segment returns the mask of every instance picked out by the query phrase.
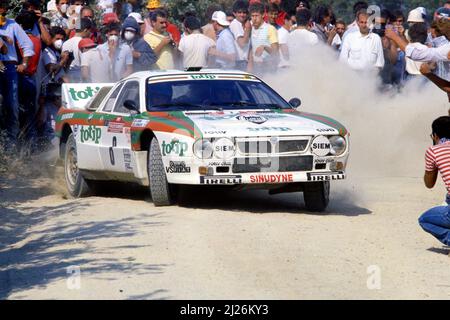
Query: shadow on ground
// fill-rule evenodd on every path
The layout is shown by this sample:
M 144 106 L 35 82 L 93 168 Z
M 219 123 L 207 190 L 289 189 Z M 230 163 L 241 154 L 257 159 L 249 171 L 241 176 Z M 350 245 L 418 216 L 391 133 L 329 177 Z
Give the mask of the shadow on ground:
M 134 249 L 152 245 L 131 243 L 125 246 L 118 246 L 116 239 L 121 238 L 128 238 L 137 234 L 137 226 L 157 227 L 165 223 L 155 214 L 142 213 L 131 217 L 114 220 L 102 220 L 97 216 L 95 221 L 81 221 L 69 217 L 74 214 L 81 214 L 90 206 L 88 201 L 79 199 L 56 205 L 50 205 L 42 207 L 27 207 L 22 204 L 47 195 L 52 192 L 41 184 L 33 185 L 33 181 L 8 181 L 2 180 L 2 187 L 2 201 L 0 205 L 0 299 L 7 299 L 11 294 L 37 288 L 45 288 L 48 283 L 59 280 L 66 280 L 71 275 L 68 271 L 68 267 L 75 266 L 81 266 L 83 275 L 107 277 L 113 274 L 119 273 L 123 276 L 130 275 L 147 275 L 164 272 L 166 265 L 162 264 L 143 264 L 130 259 L 116 258 L 115 251 L 126 249 Z M 106 239 L 112 246 L 100 250 L 91 246 L 99 239 Z M 161 289 L 145 295 L 133 297 L 137 299 L 151 299 L 167 291 Z M 101 255 L 96 259 L 97 253 Z

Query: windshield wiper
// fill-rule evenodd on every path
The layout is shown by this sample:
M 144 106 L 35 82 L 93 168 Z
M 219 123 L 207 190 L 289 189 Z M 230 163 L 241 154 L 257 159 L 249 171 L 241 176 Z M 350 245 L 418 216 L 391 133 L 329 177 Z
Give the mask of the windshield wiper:
M 237 101 L 235 102 L 223 102 L 219 103 L 219 102 L 212 103 L 209 105 L 215 105 L 232 106 L 259 106 L 259 104 L 255 103 L 253 103 L 245 101 Z
M 155 105 L 150 106 L 150 109 L 154 108 L 173 107 L 178 107 L 197 108 L 203 110 L 211 109 L 221 111 L 223 110 L 220 108 L 214 107 L 210 108 L 210 106 L 208 106 L 197 104 L 180 102 L 176 102 L 174 103 L 167 103 Z

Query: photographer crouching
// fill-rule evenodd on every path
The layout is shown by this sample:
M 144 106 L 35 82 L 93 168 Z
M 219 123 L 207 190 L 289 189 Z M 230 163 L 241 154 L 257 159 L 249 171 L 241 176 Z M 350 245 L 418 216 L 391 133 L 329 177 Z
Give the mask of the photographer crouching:
M 438 173 L 440 173 L 447 189 L 447 194 L 446 201 L 447 205 L 435 207 L 424 213 L 419 219 L 420 226 L 427 232 L 431 234 L 445 245 L 450 245 L 450 116 L 444 116 L 435 120 L 432 125 L 432 132 L 431 137 L 433 141 L 433 146 L 429 147 L 426 152 L 426 169 L 424 178 L 424 182 L 427 188 L 434 188 L 437 179 Z

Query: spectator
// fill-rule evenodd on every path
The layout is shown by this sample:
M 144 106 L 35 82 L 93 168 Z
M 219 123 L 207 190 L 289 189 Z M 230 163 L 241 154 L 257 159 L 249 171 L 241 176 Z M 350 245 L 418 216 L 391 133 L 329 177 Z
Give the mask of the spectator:
M 381 70 L 385 63 L 382 43 L 380 36 L 374 33 L 369 33 L 369 29 L 367 23 L 369 15 L 366 10 L 361 10 L 357 16 L 357 21 L 359 28 L 359 32 L 351 32 L 344 40 L 342 50 L 340 54 L 340 60 L 348 64 L 353 70 L 372 70 L 375 68 Z
M 149 0 L 147 6 L 148 10 L 149 8 L 149 13 L 148 18 L 145 19 L 145 29 L 144 34 L 147 34 L 152 31 L 153 26 L 152 21 L 152 15 L 157 11 L 163 11 L 166 15 L 166 29 L 167 31 L 170 35 L 175 44 L 178 45 L 181 39 L 181 34 L 178 28 L 168 20 L 168 16 L 167 12 L 161 4 L 160 0 Z
M 384 8 L 381 12 L 380 16 L 375 17 L 375 26 L 373 32 L 378 34 L 381 38 L 382 42 L 385 63 L 381 71 L 380 75 L 382 79 L 383 84 L 388 88 L 394 83 L 393 75 L 394 71 L 394 67 L 397 62 L 398 58 L 398 49 L 396 45 L 384 35 L 387 26 L 390 19 L 391 15 L 389 11 Z
M 202 31 L 204 35 L 208 36 L 210 38 L 214 41 L 216 41 L 216 34 L 213 25 L 213 21 L 211 20 L 209 20 L 208 24 L 207 24 L 202 27 Z M 221 10 L 220 6 L 213 4 L 208 7 L 205 13 L 206 15 L 206 17 L 212 17 L 213 13 Z
M 215 46 L 215 42 L 211 39 L 201 33 L 201 26 L 200 21 L 196 18 L 192 16 L 188 16 L 184 21 L 185 35 L 180 42 L 179 49 L 182 54 L 184 68 L 195 67 L 204 67 L 208 66 L 208 53 L 209 49 Z
M 408 31 L 408 36 L 410 40 L 410 47 L 415 48 L 426 48 L 425 42 L 426 42 L 428 35 L 428 29 L 425 23 L 414 23 Z M 415 61 L 407 57 L 406 60 L 406 71 L 408 75 L 408 80 L 413 78 L 421 75 L 420 69 L 423 62 Z
M 42 124 L 41 127 L 44 149 L 46 145 L 47 146 L 51 145 L 51 141 L 55 138 L 55 126 L 56 122 L 57 114 L 62 104 L 61 95 L 61 85 L 59 84 L 53 83 L 48 86 L 46 98 L 45 103 L 42 108 L 42 111 L 39 116 L 42 120 L 41 121 Z
M 368 7 L 368 6 L 367 2 L 363 1 L 359 1 L 355 3 L 353 7 L 353 12 L 355 16 L 355 20 L 349 25 L 348 25 L 347 29 L 344 34 L 342 38 L 342 41 L 344 41 L 347 35 L 354 32 L 358 32 L 359 31 L 359 27 L 357 21 L 357 16 L 360 11 L 365 10 L 367 11 Z
M 446 37 L 444 33 L 446 29 L 450 29 L 450 20 L 446 18 L 441 18 L 440 20 L 434 21 L 432 27 L 434 27 L 435 32 L 435 36 L 432 40 L 432 47 L 436 48 L 442 47 L 450 44 Z M 450 61 L 439 61 L 436 65 L 436 70 L 435 72 L 437 76 L 450 82 Z
M 236 44 L 237 55 L 236 68 L 243 70 L 247 70 L 249 50 L 251 29 L 252 27 L 250 22 L 248 18 L 248 1 L 238 0 L 233 4 L 233 11 L 235 18 L 231 23 L 229 28 L 233 34 Z
M 40 37 L 33 35 L 32 33 L 37 17 L 34 11 L 23 11 L 16 17 L 16 21 L 24 30 L 32 42 L 33 44 L 34 55 L 29 58 L 28 63 L 28 67 L 20 73 L 18 78 L 19 82 L 19 101 L 24 109 L 24 124 L 23 124 L 26 140 L 30 147 L 31 151 L 35 151 L 35 147 L 37 135 L 37 131 L 35 117 L 37 113 L 36 103 L 37 93 L 37 87 L 35 75 L 39 64 L 41 52 L 41 42 Z M 19 50 L 22 57 L 23 55 L 23 50 Z
M 94 20 L 95 18 L 94 12 L 92 8 L 86 6 L 81 9 L 80 15 L 80 19 L 85 18 L 91 19 L 92 23 L 91 34 L 90 38 L 97 44 L 99 44 L 103 43 L 103 40 L 101 36 L 101 32 L 98 30 Z M 69 34 L 69 38 L 71 38 L 75 36 L 76 30 L 72 29 Z
M 278 30 L 278 38 L 280 54 L 280 60 L 279 67 L 282 68 L 288 67 L 289 63 L 289 50 L 288 46 L 289 34 L 293 24 L 292 21 L 292 14 L 290 13 L 286 13 L 285 17 L 285 21 L 284 25 L 280 28 Z
M 277 12 L 277 16 L 272 16 L 273 20 L 269 23 L 273 25 L 278 29 L 280 27 L 284 24 L 284 20 L 286 13 L 281 7 L 283 1 L 279 0 L 269 0 L 269 7 L 268 11 L 272 10 L 272 13 Z M 269 21 L 270 17 L 269 16 L 270 12 L 268 12 L 267 20 L 266 18 L 265 21 Z
M 157 60 L 157 58 L 151 47 L 149 45 L 142 37 L 141 32 L 141 28 L 136 20 L 132 17 L 127 17 L 122 26 L 122 38 L 130 47 L 132 51 L 133 59 L 133 72 L 150 70 Z
M 4 65 L 5 68 L 3 72 L 0 72 L 0 94 L 3 98 L 2 108 L 0 118 L 4 119 L 3 130 L 6 130 L 8 142 L 6 148 L 12 151 L 15 149 L 19 132 L 19 112 L 18 89 L 18 81 L 19 74 L 24 72 L 28 67 L 29 58 L 34 55 L 33 44 L 31 40 L 19 25 L 14 20 L 6 18 L 0 26 L 0 35 L 9 39 L 15 39 L 15 42 L 8 41 L 6 45 L 8 53 L 0 55 L 0 60 Z M 8 6 L 6 2 L 0 1 L 0 16 L 5 17 L 8 10 Z M 15 45 L 23 52 L 22 61 L 20 65 Z
M 125 43 L 121 43 L 119 38 L 120 34 L 121 28 L 120 24 L 113 24 L 108 25 L 105 31 L 107 41 L 103 44 L 98 46 L 101 55 L 107 59 L 109 59 L 109 71 L 111 82 L 116 82 L 121 79 L 130 75 L 133 71 L 133 57 L 132 52 L 129 46 Z
M 65 41 L 62 48 L 62 52 L 67 52 L 70 57 L 69 64 L 66 76 L 69 82 L 81 82 L 81 61 L 80 54 L 78 46 L 79 42 L 84 38 L 90 38 L 93 25 L 91 20 L 87 18 L 80 19 L 80 27 L 76 31 L 75 36 Z
M 127 16 L 134 18 L 140 27 L 140 33 L 142 36 L 145 35 L 145 22 L 142 18 L 141 14 L 136 12 L 132 12 Z
M 220 68 L 229 69 L 234 68 L 236 63 L 237 57 L 237 52 L 234 38 L 232 33 L 229 28 L 230 23 L 226 19 L 226 14 L 222 11 L 215 11 L 212 16 L 213 26 L 215 31 L 217 35 L 217 43 L 215 49 L 213 46 L 209 51 L 209 55 L 214 56 L 216 60 L 216 65 Z
M 328 43 L 328 35 L 329 29 L 328 31 L 329 26 L 332 16 L 332 14 L 329 8 L 325 6 L 318 6 L 315 11 L 313 21 L 314 23 L 310 31 L 316 34 L 320 40 L 324 43 Z
M 431 189 L 435 186 L 439 172 L 441 175 L 447 190 L 447 194 L 446 201 L 447 205 L 435 207 L 424 213 L 419 219 L 420 226 L 427 232 L 431 234 L 441 242 L 446 245 L 450 245 L 450 116 L 444 116 L 435 120 L 432 125 L 432 132 L 431 137 L 433 141 L 433 145 L 427 149 L 425 157 L 426 164 L 425 169 L 424 182 L 426 187 Z
M 152 31 L 144 36 L 144 40 L 149 44 L 158 58 L 155 67 L 161 69 L 173 69 L 175 65 L 174 56 L 174 51 L 176 47 L 175 43 L 167 32 L 167 17 L 166 13 L 162 10 L 158 10 L 153 12 L 151 16 L 152 27 Z
M 113 82 L 114 77 L 112 73 L 112 67 L 110 58 L 90 39 L 82 39 L 79 43 L 79 49 L 81 53 L 81 73 L 83 82 L 102 83 L 106 83 Z
M 278 4 L 277 4 L 273 2 L 270 4 L 269 5 L 267 11 L 267 22 L 278 30 L 280 27 L 277 22 L 278 17 L 281 10 Z
M 49 45 L 51 42 L 51 38 L 47 29 L 43 22 L 42 12 L 40 10 L 40 0 L 26 0 L 23 5 L 23 11 L 29 11 L 34 13 L 35 15 L 33 18 L 34 21 L 32 31 L 32 35 L 39 38 L 45 45 Z
M 69 23 L 68 18 L 66 14 L 69 6 L 69 0 L 56 0 L 56 2 L 57 12 L 56 12 L 52 15 L 50 19 L 51 21 L 50 25 L 51 27 L 56 26 L 63 28 L 66 32 L 67 34 L 69 27 Z
M 309 1 L 305 0 L 297 0 L 298 2 L 295 9 L 297 12 L 297 10 L 306 9 L 311 10 L 311 7 Z
M 288 45 L 289 53 L 290 57 L 295 57 L 299 52 L 306 47 L 316 45 L 319 43 L 318 35 L 309 31 L 312 23 L 311 17 L 312 17 L 310 10 L 306 9 L 301 10 L 297 11 L 296 16 L 297 25 L 295 30 L 290 33 L 288 39 Z
M 249 56 L 249 71 L 260 74 L 270 71 L 274 71 L 278 64 L 278 49 L 279 51 L 277 30 L 272 25 L 265 23 L 263 19 L 264 9 L 263 5 L 259 4 L 254 4 L 249 7 L 252 23 L 251 40 L 251 50 Z
M 226 14 L 226 18 L 229 23 L 231 23 L 235 18 L 233 13 L 229 11 L 227 11 Z
M 392 80 L 394 84 L 401 85 L 403 82 L 405 77 L 406 67 L 405 53 L 399 48 L 395 42 L 393 43 L 397 48 L 397 60 L 393 67 Z M 392 27 L 391 29 L 406 40 L 404 37 L 405 31 L 404 25 L 405 18 L 401 10 L 395 10 L 392 14 Z
M 338 51 L 340 51 L 342 43 L 342 38 L 344 33 L 346 29 L 346 25 L 344 21 L 342 20 L 337 20 L 334 28 L 330 30 L 330 31 L 327 43 L 333 48 Z
M 44 88 L 42 92 L 45 96 L 46 92 L 45 87 L 49 82 L 56 83 L 62 82 L 65 74 L 64 67 L 67 63 L 69 57 L 68 53 L 61 54 L 61 52 L 66 35 L 64 29 L 57 27 L 52 27 L 50 30 L 51 40 L 52 38 L 52 44 L 44 49 L 42 53 L 42 65 L 45 70 L 41 73 L 46 75 L 42 78 L 41 83 Z

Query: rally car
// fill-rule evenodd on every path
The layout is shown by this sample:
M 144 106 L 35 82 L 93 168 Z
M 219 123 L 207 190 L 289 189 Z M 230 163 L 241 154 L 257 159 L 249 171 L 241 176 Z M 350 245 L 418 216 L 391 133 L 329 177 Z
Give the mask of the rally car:
M 59 139 L 60 156 L 64 163 L 65 179 L 69 193 L 76 198 L 91 194 L 92 187 L 98 180 L 113 180 L 135 182 L 149 187 L 153 203 L 157 206 L 173 205 L 176 200 L 177 191 L 184 185 L 225 185 L 237 188 L 267 188 L 271 194 L 286 192 L 303 192 L 306 208 L 312 211 L 324 211 L 329 203 L 330 181 L 344 179 L 349 150 L 349 134 L 345 127 L 335 120 L 314 114 L 298 111 L 300 100 L 295 98 L 287 102 L 276 92 L 255 75 L 239 71 L 208 70 L 174 71 L 152 71 L 135 73 L 115 84 L 63 84 L 63 104 L 56 121 L 56 132 Z

